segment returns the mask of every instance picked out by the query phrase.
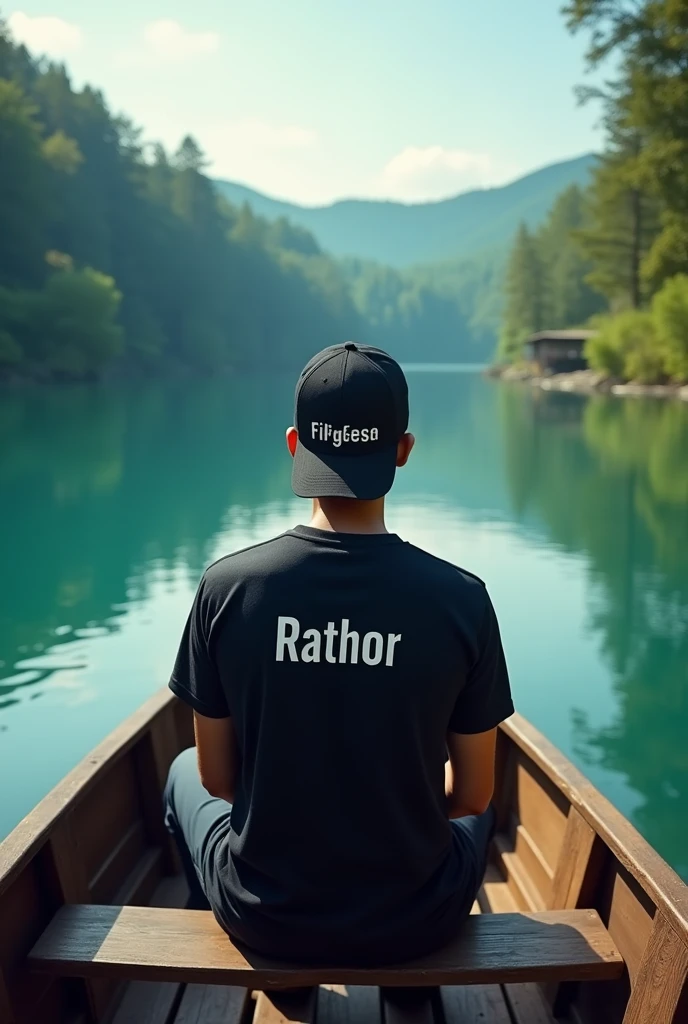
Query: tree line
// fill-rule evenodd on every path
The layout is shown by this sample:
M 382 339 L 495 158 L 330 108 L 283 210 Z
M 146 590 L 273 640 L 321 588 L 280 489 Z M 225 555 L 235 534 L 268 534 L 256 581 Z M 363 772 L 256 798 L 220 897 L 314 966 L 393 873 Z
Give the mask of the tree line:
M 305 359 L 314 349 L 357 331 L 360 321 L 340 271 L 309 235 L 285 223 L 264 224 L 247 209 L 236 210 L 220 202 L 204 170 L 204 155 L 189 135 L 171 156 L 159 145 L 149 146 L 133 123 L 110 112 L 101 93 L 88 86 L 76 92 L 63 66 L 36 61 L 0 31 L 0 147 L 4 156 L 0 192 L 0 363 L 38 376 L 92 377 L 115 363 L 146 371 L 161 365 L 203 370 Z
M 205 172 L 206 160 L 193 137 L 187 136 L 174 154 L 144 140 L 141 130 L 125 117 L 111 113 L 101 92 L 89 86 L 75 91 L 65 66 L 35 59 L 23 46 L 15 45 L 0 20 L 0 149 L 3 155 L 0 183 L 0 376 L 9 374 L 49 378 L 95 378 L 111 372 L 144 373 L 173 370 L 204 372 L 262 366 L 294 368 L 323 346 L 350 338 L 390 347 L 398 359 L 470 359 L 476 338 L 458 302 L 411 275 L 356 261 L 340 264 L 321 250 L 313 235 L 283 219 L 271 223 L 220 199 Z
M 589 30 L 588 66 L 598 69 L 608 57 L 616 60 L 617 78 L 603 88 L 581 90 L 581 98 L 602 103 L 606 142 L 588 190 L 570 189 L 557 201 L 546 224 L 535 233 L 522 226 L 515 240 L 506 272 L 504 313 L 498 353 L 500 360 L 520 359 L 526 337 L 539 330 L 569 328 L 591 323 L 599 332 L 587 345 L 590 365 L 611 375 L 644 381 L 688 381 L 688 0 L 572 0 L 563 8 L 571 31 Z

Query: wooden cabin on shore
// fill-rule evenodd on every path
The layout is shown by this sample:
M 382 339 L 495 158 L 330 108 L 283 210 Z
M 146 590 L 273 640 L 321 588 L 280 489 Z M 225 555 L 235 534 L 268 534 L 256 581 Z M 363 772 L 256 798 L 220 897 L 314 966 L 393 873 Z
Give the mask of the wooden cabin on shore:
M 544 331 L 532 335 L 526 343 L 529 359 L 538 365 L 542 374 L 571 372 L 589 368 L 584 352 L 585 344 L 597 332 L 589 330 L 567 330 L 565 331 Z

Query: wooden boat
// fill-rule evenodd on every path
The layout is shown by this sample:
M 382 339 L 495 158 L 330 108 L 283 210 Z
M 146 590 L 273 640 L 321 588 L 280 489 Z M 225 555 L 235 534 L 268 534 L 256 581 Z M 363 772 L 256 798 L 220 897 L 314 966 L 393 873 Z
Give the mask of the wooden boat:
M 177 752 L 192 743 L 190 712 L 166 690 L 155 696 L 86 757 L 20 824 L 0 846 L 0 1024 L 242 1024 L 277 1024 L 286 1020 L 334 1024 L 544 1024 L 560 1019 L 575 1024 L 684 1024 L 688 1019 L 688 888 L 632 827 L 552 745 L 518 715 L 501 728 L 498 749 L 498 830 L 491 860 L 475 911 L 453 945 L 422 961 L 381 970 L 302 968 L 246 959 L 218 928 L 209 912 L 185 910 L 186 889 L 161 818 L 161 794 L 168 767 Z

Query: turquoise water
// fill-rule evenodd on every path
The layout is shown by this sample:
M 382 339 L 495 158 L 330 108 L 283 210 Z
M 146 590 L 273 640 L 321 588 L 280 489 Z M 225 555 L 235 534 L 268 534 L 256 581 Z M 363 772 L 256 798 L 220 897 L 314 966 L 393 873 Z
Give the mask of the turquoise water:
M 390 499 L 389 526 L 409 539 L 487 579 L 500 619 L 518 708 L 574 760 L 685 878 L 688 873 L 688 403 L 558 395 L 484 380 L 477 371 L 427 367 L 409 371 L 416 448 Z M 5 781 L 0 802 L 0 836 L 6 833 L 92 746 L 157 688 L 165 684 L 198 577 L 209 560 L 308 519 L 308 505 L 292 496 L 283 430 L 291 422 L 292 378 L 255 376 L 220 381 L 5 390 L 0 395 L 0 767 Z

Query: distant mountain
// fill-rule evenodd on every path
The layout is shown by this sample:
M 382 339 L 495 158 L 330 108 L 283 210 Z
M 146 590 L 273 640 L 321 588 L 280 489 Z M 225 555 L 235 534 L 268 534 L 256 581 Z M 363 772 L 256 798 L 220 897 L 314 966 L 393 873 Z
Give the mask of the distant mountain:
M 414 204 L 368 200 L 345 200 L 326 206 L 309 208 L 273 199 L 240 184 L 218 179 L 215 184 L 222 195 L 237 206 L 247 202 L 255 213 L 270 220 L 285 217 L 313 233 L 322 247 L 336 256 L 351 256 L 380 262 L 397 268 L 471 257 L 478 253 L 508 247 L 520 222 L 534 226 L 542 222 L 557 196 L 571 184 L 585 185 L 596 158 L 590 154 L 536 171 L 504 187 L 471 191 L 443 201 Z

